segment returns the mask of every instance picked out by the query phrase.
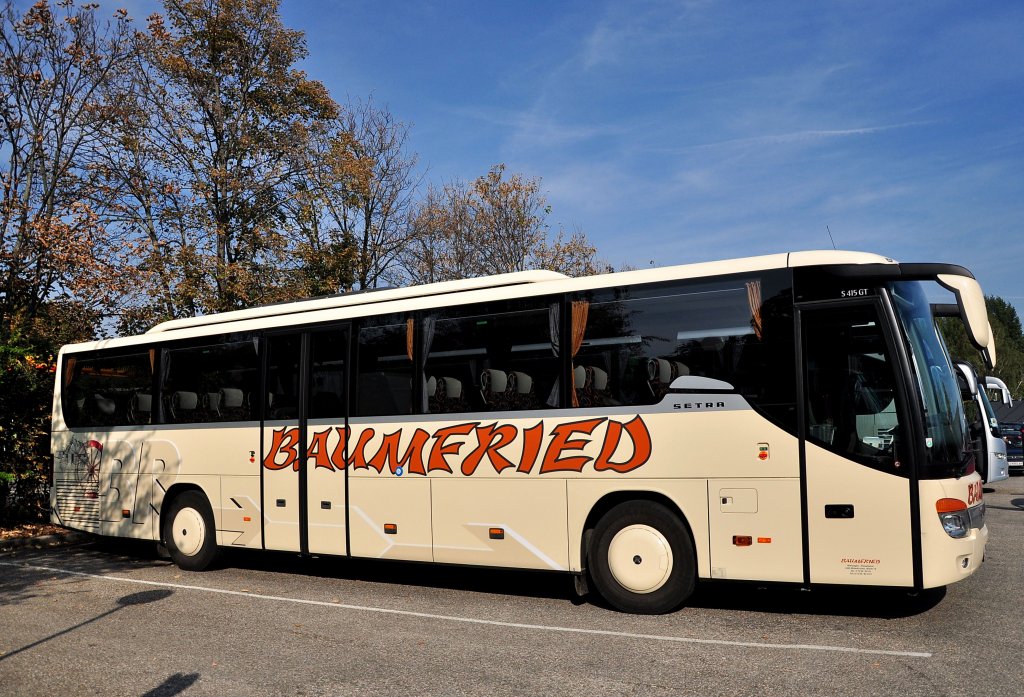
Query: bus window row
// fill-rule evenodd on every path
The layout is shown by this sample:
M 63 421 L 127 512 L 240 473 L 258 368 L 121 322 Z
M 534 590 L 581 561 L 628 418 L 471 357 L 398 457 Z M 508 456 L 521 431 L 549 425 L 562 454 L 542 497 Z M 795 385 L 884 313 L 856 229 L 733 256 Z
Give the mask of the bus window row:
M 300 391 L 302 349 L 299 331 L 259 338 L 234 336 L 200 346 L 170 346 L 133 354 L 69 357 L 64 370 L 64 416 L 70 426 L 298 419 L 300 394 L 307 395 L 306 418 L 377 416 L 519 411 L 558 408 L 610 408 L 660 403 L 677 378 L 691 374 L 729 382 L 750 401 L 784 422 L 795 420 L 795 395 L 792 299 L 784 279 L 770 283 L 758 278 L 603 289 L 577 295 L 565 303 L 559 298 L 516 299 L 446 308 L 431 313 L 397 314 L 354 321 L 350 337 L 348 326 L 309 329 L 307 385 Z M 159 381 L 160 404 L 151 397 Z M 159 363 L 160 376 L 154 381 L 152 372 Z

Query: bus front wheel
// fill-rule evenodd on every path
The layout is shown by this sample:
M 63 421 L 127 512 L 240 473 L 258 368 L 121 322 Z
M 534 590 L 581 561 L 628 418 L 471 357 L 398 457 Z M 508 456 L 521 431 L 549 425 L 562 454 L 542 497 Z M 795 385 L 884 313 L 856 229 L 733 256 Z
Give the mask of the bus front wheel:
M 203 494 L 195 490 L 183 492 L 171 502 L 163 522 L 163 539 L 173 561 L 182 569 L 194 571 L 201 571 L 213 564 L 219 553 L 212 513 L 209 503 Z
M 621 611 L 644 614 L 661 614 L 678 608 L 694 591 L 696 580 L 696 567 L 693 541 L 681 520 L 664 505 L 647 501 L 630 501 L 617 505 L 605 514 L 595 527 L 588 556 L 591 577 L 597 590 L 608 603 Z

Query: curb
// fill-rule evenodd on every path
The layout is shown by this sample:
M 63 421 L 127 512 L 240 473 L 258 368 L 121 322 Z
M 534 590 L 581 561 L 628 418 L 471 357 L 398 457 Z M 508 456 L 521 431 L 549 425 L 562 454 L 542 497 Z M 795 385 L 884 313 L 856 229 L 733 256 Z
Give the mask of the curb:
M 88 534 L 74 531 L 69 532 L 22 538 L 16 538 L 0 541 L 0 553 L 9 552 L 29 548 L 59 547 L 88 541 L 92 536 Z

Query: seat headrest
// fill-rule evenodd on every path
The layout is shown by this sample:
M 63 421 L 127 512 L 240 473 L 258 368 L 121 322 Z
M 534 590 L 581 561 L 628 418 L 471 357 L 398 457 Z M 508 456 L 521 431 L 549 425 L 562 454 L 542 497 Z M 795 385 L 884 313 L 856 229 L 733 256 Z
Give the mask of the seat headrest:
M 152 407 L 152 395 L 145 393 L 136 393 L 134 396 L 134 407 L 136 411 L 143 412 L 150 412 Z
M 671 382 L 672 378 L 672 367 L 669 361 L 662 359 L 657 359 L 657 377 L 660 382 L 667 384 Z
M 220 397 L 221 405 L 226 408 L 237 408 L 242 406 L 244 402 L 244 394 L 242 390 L 237 388 L 222 388 L 219 393 Z
M 172 406 L 177 409 L 192 410 L 196 408 L 198 404 L 198 397 L 197 393 L 188 391 L 175 391 L 172 396 Z
M 596 367 L 589 367 L 592 375 L 592 387 L 597 390 L 606 390 L 608 383 L 608 376 L 607 372 L 600 368 Z
M 94 399 L 98 411 L 102 414 L 108 416 L 113 415 L 116 410 L 116 404 L 113 399 L 109 399 L 99 394 L 95 394 Z
M 514 371 L 509 376 L 514 376 L 515 390 L 518 394 L 528 394 L 532 389 L 532 384 L 533 380 L 531 376 L 525 373 L 518 371 Z
M 586 382 L 586 370 L 584 366 L 576 366 L 573 371 L 573 379 L 574 387 L 579 389 L 584 387 Z
M 426 382 L 426 392 L 429 398 L 435 396 L 437 389 L 437 379 L 433 376 L 429 376 Z
M 508 377 L 503 371 L 492 369 L 483 370 L 481 377 L 481 387 L 495 393 L 500 393 L 506 390 L 508 383 Z
M 457 399 L 461 397 L 462 388 L 462 384 L 460 380 L 450 377 L 443 377 L 438 380 L 443 381 L 447 397 L 454 399 Z

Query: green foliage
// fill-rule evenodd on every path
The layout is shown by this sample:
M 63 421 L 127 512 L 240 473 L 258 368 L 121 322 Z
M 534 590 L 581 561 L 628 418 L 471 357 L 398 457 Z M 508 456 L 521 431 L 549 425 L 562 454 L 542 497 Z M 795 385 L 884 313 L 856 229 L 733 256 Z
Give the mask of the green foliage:
M 49 455 L 50 409 L 53 394 L 54 362 L 52 355 L 38 353 L 19 337 L 0 344 L 0 439 L 4 443 L 0 453 L 0 494 L 0 522 L 11 520 L 39 520 L 46 516 L 48 509 L 47 491 L 52 475 L 52 460 Z

